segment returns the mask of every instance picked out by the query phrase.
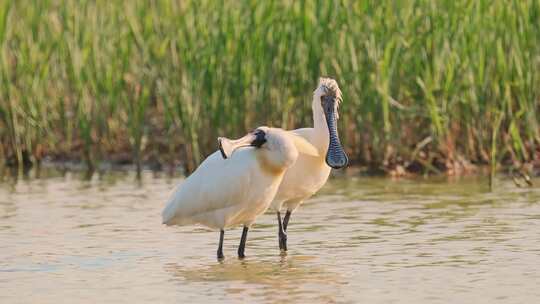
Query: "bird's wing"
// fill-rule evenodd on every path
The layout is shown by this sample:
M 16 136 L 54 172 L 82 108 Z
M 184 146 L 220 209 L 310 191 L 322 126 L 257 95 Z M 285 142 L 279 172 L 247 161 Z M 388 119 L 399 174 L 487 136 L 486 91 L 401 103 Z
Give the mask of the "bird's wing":
M 162 214 L 164 223 L 172 222 L 177 223 L 190 223 L 189 218 L 201 214 L 220 209 L 228 208 L 245 200 L 245 197 L 248 193 L 251 177 L 249 168 L 257 164 L 254 155 L 254 149 L 249 147 L 237 149 L 230 159 L 223 159 L 219 151 L 215 152 L 206 159 L 196 170 L 196 171 L 174 190 Z
M 308 155 L 316 157 L 320 157 L 320 151 L 311 143 L 313 142 L 314 130 L 313 128 L 302 128 L 289 131 L 294 137 L 295 141 L 295 145 L 299 152 Z M 304 139 L 303 141 L 300 139 Z
M 310 141 L 312 136 L 313 136 L 314 129 L 312 128 L 299 128 L 301 129 L 297 129 L 289 131 L 289 132 L 302 137 L 307 140 Z
M 290 134 L 292 138 L 296 148 L 297 149 L 299 153 L 301 153 L 312 156 L 317 157 L 319 156 L 319 152 L 315 146 L 314 146 L 307 140 L 304 137 L 291 132 Z

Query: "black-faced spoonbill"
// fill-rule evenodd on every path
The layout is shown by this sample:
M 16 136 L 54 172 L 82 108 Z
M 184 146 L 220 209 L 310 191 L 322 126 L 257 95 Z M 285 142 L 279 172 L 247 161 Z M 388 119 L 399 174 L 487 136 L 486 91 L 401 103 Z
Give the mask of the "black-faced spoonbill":
M 291 132 L 304 138 L 318 150 L 320 156 L 313 156 L 305 154 L 300 155 L 292 167 L 287 169 L 271 207 L 277 214 L 279 227 L 278 236 L 280 249 L 287 252 L 287 236 L 286 232 L 291 213 L 306 199 L 310 197 L 320 189 L 326 182 L 332 168 L 344 168 L 348 163 L 348 159 L 340 143 L 337 130 L 338 106 L 342 99 L 341 92 L 336 81 L 329 78 L 320 78 L 319 85 L 313 94 L 312 106 L 314 127 L 292 130 Z M 284 206 L 287 211 L 282 223 L 280 211 Z
M 238 140 L 231 140 L 224 138 L 219 138 L 220 150 L 212 154 L 182 183 L 176 187 L 162 213 L 163 223 L 167 225 L 178 225 L 201 224 L 211 228 L 220 230 L 220 239 L 217 254 L 218 260 L 223 258 L 223 247 L 224 229 L 240 224 L 244 226 L 238 252 L 238 257 L 243 259 L 248 229 L 258 216 L 266 211 L 274 197 L 285 171 L 296 161 L 299 153 L 317 156 L 317 149 L 301 137 L 277 128 L 260 127 Z

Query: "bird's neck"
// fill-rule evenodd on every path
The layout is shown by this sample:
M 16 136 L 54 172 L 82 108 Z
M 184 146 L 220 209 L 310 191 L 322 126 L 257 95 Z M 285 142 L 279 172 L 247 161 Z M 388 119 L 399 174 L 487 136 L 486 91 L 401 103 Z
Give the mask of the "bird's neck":
M 276 175 L 281 174 L 295 162 L 298 156 L 298 152 L 293 141 L 284 137 L 267 141 L 267 147 L 263 147 L 257 150 L 258 159 L 263 169 L 269 173 Z
M 329 132 L 328 127 L 324 113 L 322 107 L 314 99 L 312 109 L 313 113 L 314 129 L 314 136 L 312 140 L 312 144 L 319 150 L 320 155 L 325 155 L 328 149 L 329 143 Z
M 273 176 L 278 176 L 283 175 L 285 171 L 285 167 L 276 163 L 272 158 L 265 154 L 261 153 L 257 155 L 260 166 L 263 172 L 264 172 Z

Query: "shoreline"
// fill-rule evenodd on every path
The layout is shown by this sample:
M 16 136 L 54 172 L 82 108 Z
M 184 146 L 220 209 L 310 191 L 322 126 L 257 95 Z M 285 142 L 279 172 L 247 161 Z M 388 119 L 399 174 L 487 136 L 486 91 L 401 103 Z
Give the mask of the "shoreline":
M 19 168 L 15 165 L 0 164 L 0 176 L 10 175 L 25 174 L 34 171 L 47 170 L 51 170 L 63 172 L 76 172 L 83 173 L 90 176 L 95 173 L 104 174 L 111 172 L 133 172 L 139 174 L 142 172 L 149 172 L 164 173 L 173 176 L 173 175 L 186 176 L 190 174 L 185 165 L 180 163 L 175 163 L 164 164 L 153 160 L 141 162 L 139 173 L 137 169 L 138 167 L 134 160 L 124 159 L 120 161 L 111 159 L 100 161 L 94 165 L 93 169 L 89 170 L 87 165 L 83 160 L 77 159 L 68 159 L 58 160 L 45 157 L 36 164 L 30 164 L 19 170 Z M 369 177 L 398 178 L 417 178 L 424 177 L 428 178 L 451 177 L 466 177 L 468 176 L 489 177 L 490 173 L 490 168 L 489 164 L 474 164 L 470 163 L 464 168 L 457 169 L 453 168 L 442 170 L 438 174 L 426 168 L 418 169 L 412 161 L 407 167 L 401 164 L 393 165 L 392 167 L 376 166 L 372 166 L 351 162 L 353 163 L 344 169 L 336 170 L 332 170 L 331 176 L 347 176 L 352 177 L 356 176 Z M 511 165 L 498 165 L 496 172 L 499 175 L 515 176 L 520 175 L 524 178 L 536 177 L 540 177 L 540 167 L 536 166 L 532 163 L 528 163 L 523 165 L 521 169 L 517 169 Z M 414 167 L 414 171 L 409 169 Z

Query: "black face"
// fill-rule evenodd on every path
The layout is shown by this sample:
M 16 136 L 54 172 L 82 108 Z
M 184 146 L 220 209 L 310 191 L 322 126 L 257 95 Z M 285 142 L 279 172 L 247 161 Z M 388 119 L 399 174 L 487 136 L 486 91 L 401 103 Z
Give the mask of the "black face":
M 256 137 L 254 141 L 252 141 L 251 146 L 253 146 L 259 148 L 265 143 L 266 143 L 266 134 L 263 130 L 259 129 L 256 129 L 253 134 L 256 136 Z
M 331 168 L 337 169 L 345 167 L 348 163 L 348 158 L 345 152 L 342 147 L 338 136 L 337 127 L 336 115 L 335 110 L 336 96 L 326 95 L 321 98 L 321 103 L 325 116 L 329 132 L 329 145 L 328 150 L 326 156 L 326 162 Z

